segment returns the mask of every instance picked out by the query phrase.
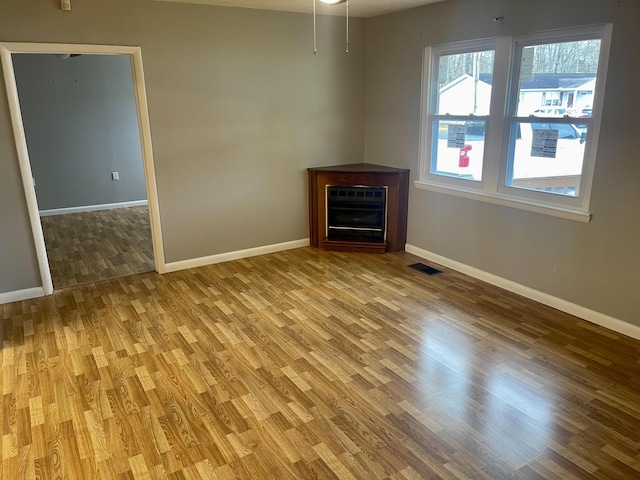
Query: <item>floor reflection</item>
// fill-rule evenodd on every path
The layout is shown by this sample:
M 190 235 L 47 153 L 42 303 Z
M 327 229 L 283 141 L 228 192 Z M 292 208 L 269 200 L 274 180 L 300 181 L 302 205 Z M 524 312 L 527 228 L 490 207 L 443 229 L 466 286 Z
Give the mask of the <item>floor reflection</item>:
M 509 370 L 517 374 L 518 357 L 512 358 L 505 353 L 473 340 L 463 331 L 452 325 L 432 324 L 424 330 L 422 353 L 419 362 L 419 382 L 423 396 L 419 403 L 423 415 L 439 426 L 455 441 L 468 448 L 483 449 L 498 457 L 512 468 L 519 468 L 539 456 L 544 450 L 552 431 L 554 418 L 554 406 L 553 399 L 548 391 L 544 391 L 505 371 L 505 365 L 509 365 Z M 525 379 L 528 372 L 522 372 Z

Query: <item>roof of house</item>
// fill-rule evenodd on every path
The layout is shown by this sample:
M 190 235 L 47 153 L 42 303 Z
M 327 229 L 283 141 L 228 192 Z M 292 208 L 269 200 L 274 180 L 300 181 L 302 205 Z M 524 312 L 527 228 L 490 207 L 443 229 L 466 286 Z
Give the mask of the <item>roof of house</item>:
M 597 74 L 579 73 L 534 73 L 531 79 L 521 83 L 521 89 L 528 90 L 573 89 L 575 89 L 595 80 Z M 480 80 L 489 84 L 492 84 L 492 74 L 481 73 L 479 77 Z
M 522 82 L 520 87 L 523 89 L 555 89 L 559 88 L 564 89 L 568 89 L 577 88 L 595 79 L 597 74 L 590 74 L 580 73 L 576 74 L 568 73 L 537 73 L 532 75 L 531 80 Z
M 448 90 L 465 81 L 474 79 L 473 77 L 467 74 L 462 74 L 462 75 L 451 81 L 440 88 L 440 94 Z M 485 80 L 481 74 L 479 78 L 480 81 L 486 83 L 490 85 L 490 83 Z

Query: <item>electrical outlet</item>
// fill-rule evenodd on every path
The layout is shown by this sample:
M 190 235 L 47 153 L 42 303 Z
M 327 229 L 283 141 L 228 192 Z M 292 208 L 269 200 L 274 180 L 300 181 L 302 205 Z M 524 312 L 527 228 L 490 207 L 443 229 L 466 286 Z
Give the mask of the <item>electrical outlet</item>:
M 111 173 L 112 179 L 114 181 L 118 181 L 119 179 L 119 172 L 115 171 Z

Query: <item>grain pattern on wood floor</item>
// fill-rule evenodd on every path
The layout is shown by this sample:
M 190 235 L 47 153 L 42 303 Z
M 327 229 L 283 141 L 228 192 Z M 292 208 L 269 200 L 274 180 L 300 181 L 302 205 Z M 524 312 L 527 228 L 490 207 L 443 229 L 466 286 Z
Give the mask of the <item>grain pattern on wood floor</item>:
M 136 206 L 125 208 L 41 217 L 47 253 L 54 287 L 59 288 L 151 271 L 155 269 L 148 206 Z
M 496 479 L 640 478 L 640 343 L 452 271 L 429 277 L 406 266 L 419 260 L 405 252 L 381 255 L 328 252 L 305 248 L 159 276 L 151 273 L 66 289 L 50 297 L 0 306 L 2 343 L 1 478 L 146 479 Z

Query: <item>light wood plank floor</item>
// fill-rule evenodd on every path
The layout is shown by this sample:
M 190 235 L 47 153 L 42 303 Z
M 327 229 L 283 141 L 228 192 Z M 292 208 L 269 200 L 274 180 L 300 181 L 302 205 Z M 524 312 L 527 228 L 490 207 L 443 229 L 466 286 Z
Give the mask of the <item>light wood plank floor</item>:
M 405 253 L 379 255 L 329 252 L 305 248 L 159 276 L 150 273 L 62 290 L 47 298 L 0 306 L 2 344 L 1 478 L 139 479 L 501 479 L 640 479 L 640 343 L 449 270 L 431 277 L 406 267 L 419 259 Z
M 146 205 L 126 208 L 41 217 L 41 220 L 54 288 L 60 288 L 151 271 L 155 268 L 148 209 Z

